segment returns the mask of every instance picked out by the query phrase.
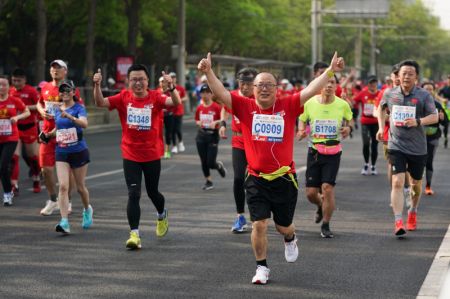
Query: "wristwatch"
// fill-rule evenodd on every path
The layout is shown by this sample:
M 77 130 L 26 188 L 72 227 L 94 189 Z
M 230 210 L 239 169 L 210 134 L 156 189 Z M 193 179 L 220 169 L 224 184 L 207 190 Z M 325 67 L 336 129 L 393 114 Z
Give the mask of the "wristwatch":
M 420 126 L 421 124 L 421 119 L 420 118 L 416 118 L 417 126 Z

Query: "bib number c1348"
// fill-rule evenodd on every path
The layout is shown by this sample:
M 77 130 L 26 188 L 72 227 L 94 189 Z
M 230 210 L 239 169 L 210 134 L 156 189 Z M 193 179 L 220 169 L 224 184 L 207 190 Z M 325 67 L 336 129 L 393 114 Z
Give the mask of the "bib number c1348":
M 137 108 L 129 106 L 128 108 L 127 106 L 127 123 L 129 127 L 129 128 L 133 128 L 139 130 L 150 130 L 151 124 L 151 108 Z

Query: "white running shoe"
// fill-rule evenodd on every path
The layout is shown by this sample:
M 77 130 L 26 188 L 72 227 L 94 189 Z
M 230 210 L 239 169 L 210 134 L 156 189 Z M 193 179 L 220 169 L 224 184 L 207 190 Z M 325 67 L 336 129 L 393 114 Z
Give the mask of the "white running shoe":
M 369 165 L 367 164 L 365 165 L 364 165 L 361 171 L 361 175 L 368 175 L 369 171 Z
M 4 193 L 3 198 L 3 202 L 4 206 L 11 206 L 13 203 L 13 199 L 14 195 L 13 192 L 8 192 L 10 193 Z
M 44 216 L 48 216 L 52 215 L 52 214 L 55 210 L 59 210 L 58 203 L 59 202 L 54 202 L 50 200 L 48 200 L 46 201 L 46 205 L 40 212 L 40 214 Z
M 297 240 L 296 236 L 293 238 L 295 239 L 290 242 L 285 242 L 285 257 L 287 262 L 292 263 L 296 261 L 298 257 L 298 251 Z
M 257 265 L 256 273 L 252 280 L 252 283 L 255 284 L 259 284 L 264 285 L 268 283 L 269 277 L 270 269 L 264 266 Z
M 184 142 L 179 142 L 178 147 L 178 152 L 180 152 L 180 153 L 185 151 L 185 147 L 183 143 Z
M 371 168 L 371 175 L 378 175 L 378 173 L 376 169 L 376 166 L 372 165 Z
M 171 151 L 173 154 L 177 154 L 178 153 L 178 149 L 177 146 L 173 146 Z

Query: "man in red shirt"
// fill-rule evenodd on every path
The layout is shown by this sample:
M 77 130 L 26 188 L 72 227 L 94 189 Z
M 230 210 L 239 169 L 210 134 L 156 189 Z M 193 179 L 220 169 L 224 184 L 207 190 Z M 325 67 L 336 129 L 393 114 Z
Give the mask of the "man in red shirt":
M 40 168 L 38 158 L 39 150 L 38 141 L 37 114 L 36 107 L 39 97 L 37 90 L 26 83 L 26 72 L 22 69 L 17 69 L 13 71 L 11 79 L 13 87 L 10 88 L 10 94 L 14 97 L 20 98 L 29 109 L 31 113 L 29 117 L 18 122 L 19 138 L 18 144 L 14 155 L 12 159 L 12 170 L 11 179 L 13 186 L 13 191 L 17 197 L 19 190 L 18 186 L 19 172 L 19 158 L 21 154 L 23 144 L 25 151 L 24 158 L 30 168 L 33 182 L 33 192 L 38 194 L 41 190 L 40 185 Z
M 365 163 L 361 171 L 361 175 L 368 175 L 370 170 L 370 175 L 377 175 L 376 164 L 378 153 L 378 143 L 376 136 L 378 129 L 378 122 L 377 118 L 374 114 L 375 103 L 379 93 L 377 83 L 378 85 L 378 80 L 376 76 L 369 76 L 367 87 L 362 90 L 353 100 L 357 106 L 361 105 L 361 111 L 362 111 L 360 120 L 361 124 L 361 129 L 363 144 L 363 155 Z M 369 170 L 369 155 L 371 159 L 371 164 Z
M 128 249 L 141 249 L 141 240 L 139 235 L 140 209 L 139 200 L 140 202 L 142 174 L 144 174 L 145 184 L 148 196 L 152 201 L 157 211 L 157 217 L 156 236 L 161 237 L 165 236 L 168 230 L 168 214 L 165 204 L 164 196 L 159 192 L 158 187 L 161 168 L 161 157 L 164 150 L 162 134 L 162 110 L 168 106 L 177 105 L 181 102 L 179 96 L 171 77 L 163 72 L 163 93 L 148 89 L 149 72 L 143 64 L 133 64 L 128 70 L 127 74 L 128 82 L 128 88 L 113 96 L 104 98 L 100 87 L 102 79 L 100 68 L 93 78 L 94 86 L 94 99 L 97 106 L 106 108 L 110 110 L 117 109 L 122 127 L 122 140 L 121 145 L 124 173 L 128 191 L 127 217 L 130 227 L 130 238 L 125 242 Z M 163 95 L 166 91 L 170 92 L 170 97 Z
M 247 169 L 249 174 L 245 183 L 247 201 L 253 226 L 251 239 L 257 265 L 256 273 L 252 280 L 253 284 L 266 284 L 269 279 L 269 270 L 266 259 L 267 249 L 267 231 L 268 221 L 272 213 L 277 231 L 284 236 L 285 248 L 285 257 L 287 262 L 295 262 L 298 256 L 297 241 L 293 219 L 298 193 L 298 186 L 296 177 L 295 164 L 293 160 L 293 145 L 295 133 L 296 120 L 300 114 L 301 107 L 306 100 L 319 93 L 336 71 L 341 71 L 344 66 L 343 58 L 334 55 L 330 67 L 321 75 L 313 81 L 300 93 L 281 98 L 276 96 L 277 81 L 271 73 L 259 73 L 254 80 L 254 88 L 255 102 L 242 96 L 230 94 L 213 72 L 211 65 L 211 56 L 209 52 L 207 58 L 201 60 L 198 65 L 198 69 L 206 74 L 209 85 L 215 96 L 237 116 L 241 123 L 244 144 L 248 165 Z

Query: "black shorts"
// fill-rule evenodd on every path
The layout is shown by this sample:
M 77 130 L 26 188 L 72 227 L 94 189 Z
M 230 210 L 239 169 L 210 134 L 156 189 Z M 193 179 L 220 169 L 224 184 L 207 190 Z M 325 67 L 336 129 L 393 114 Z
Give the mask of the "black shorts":
M 68 163 L 72 169 L 75 168 L 79 168 L 89 163 L 90 161 L 90 156 L 89 151 L 90 150 L 86 149 L 79 152 L 71 153 L 60 153 L 56 152 L 56 156 L 55 157 L 56 161 Z
M 307 167 L 305 175 L 306 181 L 306 187 L 313 187 L 320 188 L 323 183 L 327 183 L 333 186 L 336 184 L 336 180 L 340 164 L 340 160 L 342 152 L 334 155 L 324 155 L 320 154 L 315 150 L 309 147 L 307 158 Z
M 287 227 L 292 224 L 294 214 L 297 201 L 298 189 L 288 174 L 271 181 L 269 181 L 263 178 L 249 175 L 245 182 L 246 197 L 251 221 L 257 221 L 271 218 L 271 213 L 273 214 L 273 218 L 275 223 L 280 226 Z M 297 181 L 296 175 L 293 174 L 295 181 Z
M 403 153 L 399 151 L 393 150 L 388 150 L 389 155 L 389 159 L 391 166 L 392 174 L 404 173 L 404 172 L 408 171 L 414 180 L 421 180 L 423 176 L 424 170 L 426 163 L 427 155 L 411 155 Z

